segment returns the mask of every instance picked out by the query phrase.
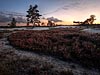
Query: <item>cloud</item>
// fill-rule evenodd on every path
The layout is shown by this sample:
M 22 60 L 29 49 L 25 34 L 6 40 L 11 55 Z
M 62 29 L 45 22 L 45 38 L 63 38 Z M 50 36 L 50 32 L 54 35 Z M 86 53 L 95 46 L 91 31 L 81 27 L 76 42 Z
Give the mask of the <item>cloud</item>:
M 80 5 L 80 3 L 78 2 L 72 2 L 72 3 L 62 6 L 61 9 L 66 10 L 74 8 Z
M 18 22 L 23 22 L 23 23 L 27 21 L 25 19 L 21 17 L 17 17 L 16 20 Z
M 57 22 L 62 22 L 64 21 L 57 19 L 59 18 L 50 17 L 46 19 L 52 21 Z
M 12 18 L 16 17 L 15 18 L 17 22 L 26 22 L 25 17 L 24 19 L 20 13 L 12 12 L 7 12 L 3 11 L 5 12 L 0 11 L 0 22 L 8 22 L 12 20 Z
M 11 20 L 9 18 L 5 16 L 0 14 L 0 22 L 7 22 Z
M 53 11 L 43 14 L 44 15 L 46 15 L 58 12 L 62 10 L 67 10 L 75 8 L 79 6 L 80 4 L 80 2 L 71 2 L 71 3 L 63 5 Z

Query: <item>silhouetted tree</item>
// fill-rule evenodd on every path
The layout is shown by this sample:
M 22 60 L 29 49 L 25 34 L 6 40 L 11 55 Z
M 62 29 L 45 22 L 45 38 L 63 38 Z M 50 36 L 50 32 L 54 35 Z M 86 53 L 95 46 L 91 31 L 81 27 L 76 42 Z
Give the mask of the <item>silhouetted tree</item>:
M 45 24 L 46 23 L 42 22 L 41 25 L 44 26 Z
M 83 24 L 93 24 L 94 20 L 96 20 L 95 17 L 95 15 L 90 15 L 90 18 L 84 21 Z
M 52 22 L 50 21 L 48 21 L 47 26 L 52 26 Z
M 49 20 L 47 24 L 47 26 L 55 26 L 55 22 L 54 24 L 53 22 Z
M 31 4 L 27 12 L 28 14 L 27 16 L 26 14 L 27 20 L 27 25 L 28 27 L 31 22 L 33 25 L 33 26 L 38 25 L 39 27 L 40 23 L 40 19 L 39 21 L 40 17 L 41 16 L 43 16 L 39 14 L 39 10 L 37 10 L 38 6 L 39 5 L 32 6 Z
M 84 25 L 85 24 L 89 24 L 87 25 L 93 24 L 94 20 L 96 20 L 95 17 L 95 15 L 90 15 L 90 18 L 87 19 L 83 22 L 77 21 L 73 21 L 73 23 L 76 23 Z
M 94 20 L 96 20 L 95 17 L 95 15 L 90 15 L 90 20 L 91 18 L 90 24 L 93 24 Z
M 11 25 L 9 26 L 13 27 L 16 27 L 16 19 L 14 18 L 12 18 Z

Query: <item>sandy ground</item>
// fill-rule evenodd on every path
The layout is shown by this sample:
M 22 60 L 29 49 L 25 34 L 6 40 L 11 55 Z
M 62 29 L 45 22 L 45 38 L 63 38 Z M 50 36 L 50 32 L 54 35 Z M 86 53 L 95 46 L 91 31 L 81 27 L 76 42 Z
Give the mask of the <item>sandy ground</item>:
M 37 54 L 33 52 L 30 52 L 26 50 L 26 51 L 16 49 L 9 45 L 9 42 L 7 40 L 7 36 L 10 36 L 8 35 L 12 33 L 6 33 L 2 39 L 0 39 L 0 56 L 2 56 L 2 54 L 4 54 L 3 56 L 5 56 L 5 58 L 0 58 L 1 61 L 2 59 L 2 62 L 0 62 L 1 66 L 3 61 L 4 62 L 8 63 L 13 61 L 11 60 L 16 61 L 14 60 L 19 61 L 21 58 L 21 60 L 28 59 L 29 59 L 30 62 L 27 61 L 26 63 L 30 65 L 26 65 L 30 68 L 30 66 L 34 66 L 35 65 L 49 63 L 47 64 L 52 64 L 53 66 L 52 70 L 59 70 L 57 71 L 64 70 L 73 70 L 71 71 L 75 74 L 73 75 L 100 75 L 100 72 L 96 71 L 98 70 L 92 69 L 88 69 L 84 68 L 79 65 L 74 63 L 70 63 L 66 61 L 67 62 L 63 61 L 62 61 L 56 58 L 49 56 Z M 12 75 L 28 75 L 24 73 L 29 70 L 25 68 L 20 70 L 25 70 L 19 73 L 18 72 L 20 71 L 15 72 L 17 70 L 16 68 L 18 67 L 14 67 L 15 70 L 14 71 L 14 73 L 17 73 Z M 72 67 L 74 64 L 74 68 Z M 38 63 L 33 63 L 36 62 Z M 22 66 L 21 68 L 23 68 Z M 22 64 L 23 66 L 23 63 Z M 9 68 L 9 65 L 8 66 Z

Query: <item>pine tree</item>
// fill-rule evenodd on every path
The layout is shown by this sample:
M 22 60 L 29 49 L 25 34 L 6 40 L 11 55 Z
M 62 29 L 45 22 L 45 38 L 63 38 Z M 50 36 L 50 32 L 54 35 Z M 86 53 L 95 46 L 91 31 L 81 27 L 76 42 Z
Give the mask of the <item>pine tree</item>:
M 11 27 L 16 27 L 16 19 L 14 18 L 12 18 L 11 25 Z
M 39 5 L 32 6 L 31 4 L 27 12 L 28 14 L 27 16 L 26 14 L 27 20 L 27 25 L 28 27 L 31 22 L 33 25 L 33 26 L 38 25 L 39 27 L 40 23 L 40 16 L 43 16 L 39 14 L 39 10 L 37 10 L 38 6 Z

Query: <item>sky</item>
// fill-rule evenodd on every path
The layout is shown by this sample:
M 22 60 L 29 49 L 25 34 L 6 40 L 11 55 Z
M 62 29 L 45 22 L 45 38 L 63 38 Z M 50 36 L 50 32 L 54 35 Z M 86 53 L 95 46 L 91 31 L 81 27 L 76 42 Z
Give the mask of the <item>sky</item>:
M 58 23 L 65 24 L 72 24 L 74 20 L 75 21 L 83 21 L 90 17 L 90 15 L 94 15 L 96 16 L 96 20 L 95 23 L 100 23 L 100 0 L 0 0 L 0 11 L 11 11 L 20 13 L 27 14 L 26 12 L 28 9 L 30 4 L 34 6 L 36 3 L 39 7 L 37 8 L 40 10 L 40 14 L 42 14 L 42 17 L 48 18 L 52 18 L 52 17 L 57 19 L 61 21 Z

